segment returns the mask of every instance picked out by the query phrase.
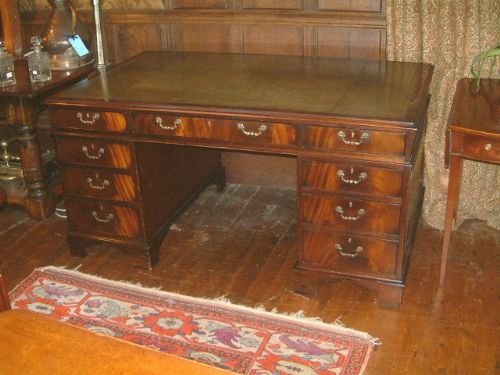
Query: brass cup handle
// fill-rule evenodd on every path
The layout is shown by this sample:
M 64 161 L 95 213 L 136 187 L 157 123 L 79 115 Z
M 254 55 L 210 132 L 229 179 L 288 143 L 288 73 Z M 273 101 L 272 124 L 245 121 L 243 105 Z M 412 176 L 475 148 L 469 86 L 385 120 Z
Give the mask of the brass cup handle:
M 359 209 L 356 216 L 347 216 L 344 214 L 344 210 L 341 206 L 337 206 L 335 209 L 335 210 L 340 216 L 343 220 L 350 221 L 356 221 L 360 219 L 363 216 L 367 214 L 367 211 L 364 209 Z
M 92 215 L 97 222 L 104 223 L 108 223 L 113 220 L 114 220 L 114 216 L 112 213 L 108 213 L 105 218 L 101 218 L 99 217 L 97 212 L 96 211 L 92 211 Z
M 110 184 L 109 180 L 105 179 L 102 183 L 103 184 L 99 185 L 94 184 L 94 180 L 92 178 L 88 177 L 87 180 L 86 180 L 90 187 L 95 190 L 104 190 L 105 188 L 110 186 Z
M 338 170 L 337 174 L 338 178 L 339 176 L 343 182 L 347 184 L 352 184 L 356 185 L 363 181 L 367 179 L 368 175 L 366 172 L 361 172 L 356 179 L 352 179 L 346 178 L 346 173 L 342 170 Z
M 357 246 L 354 252 L 345 252 L 341 244 L 337 243 L 335 246 L 335 248 L 341 256 L 350 258 L 354 258 L 358 256 L 364 251 L 363 247 L 359 246 Z M 349 239 L 349 243 L 351 240 L 352 239 Z
M 353 130 L 351 133 L 350 139 L 347 139 L 347 133 L 341 130 L 337 133 L 337 136 L 344 144 L 351 145 L 359 146 L 360 145 L 367 142 L 370 136 L 367 132 L 363 132 L 360 137 L 359 139 L 355 139 L 355 134 Z
M 155 124 L 161 128 L 162 129 L 167 130 L 171 130 L 169 131 L 175 130 L 180 126 L 182 125 L 182 120 L 179 118 L 174 121 L 173 125 L 169 126 L 170 125 L 164 125 L 163 122 L 162 118 L 158 116 L 158 117 L 155 118 Z
M 83 151 L 88 159 L 96 160 L 101 158 L 104 154 L 105 151 L 104 148 L 99 148 L 98 152 L 97 150 L 97 155 L 91 155 L 89 154 L 89 150 L 87 146 L 82 146 L 81 150 Z
M 98 113 L 94 113 L 91 115 L 90 113 L 86 112 L 85 115 L 80 112 L 79 111 L 76 115 L 76 116 L 80 121 L 82 123 L 87 125 L 91 125 L 95 123 L 100 117 L 100 114 Z
M 237 122 L 237 127 L 244 135 L 252 137 L 256 137 L 260 136 L 267 131 L 267 125 L 263 124 L 262 124 L 258 127 L 258 131 L 254 131 L 246 130 L 245 125 L 244 123 L 240 122 L 238 124 Z

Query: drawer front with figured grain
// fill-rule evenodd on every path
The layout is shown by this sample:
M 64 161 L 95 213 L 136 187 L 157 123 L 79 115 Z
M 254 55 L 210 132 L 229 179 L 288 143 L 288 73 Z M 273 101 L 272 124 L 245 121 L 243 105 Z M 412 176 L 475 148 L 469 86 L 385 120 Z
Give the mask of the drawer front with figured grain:
M 197 139 L 228 142 L 232 143 L 280 146 L 295 146 L 296 138 L 296 134 L 295 127 L 291 125 L 278 123 L 267 123 L 255 121 L 248 121 L 209 119 L 203 118 L 180 117 L 160 114 L 144 114 L 140 113 L 133 116 L 133 132 L 148 135 L 162 135 L 168 137 L 183 137 Z
M 71 167 L 72 168 L 61 168 L 60 174 L 65 193 L 101 199 L 106 199 L 131 202 L 137 200 L 137 189 L 135 181 L 133 177 L 127 174 L 113 173 L 97 169 L 91 169 Z
M 493 140 L 490 138 L 473 135 L 465 135 L 463 142 L 463 154 L 468 157 L 475 158 L 489 162 L 500 163 L 500 142 Z
M 142 234 L 138 212 L 136 208 L 90 199 L 79 199 L 65 198 L 65 205 L 67 212 L 69 225 L 72 230 L 78 232 L 85 232 L 95 234 L 103 234 L 132 239 L 138 239 L 142 238 Z
M 131 145 L 127 143 L 110 142 L 84 138 L 62 137 L 56 138 L 56 148 L 59 161 L 63 163 L 79 164 L 98 167 L 106 167 L 124 169 L 129 169 L 132 165 L 133 161 Z
M 373 276 L 390 278 L 395 276 L 397 267 L 397 258 L 398 242 L 371 238 L 362 236 L 351 236 L 332 232 L 315 228 L 303 228 L 303 250 L 302 259 L 298 260 L 308 266 L 350 275 L 356 275 Z
M 393 156 L 404 156 L 405 148 L 405 133 L 401 132 L 387 132 L 378 130 L 360 129 L 355 129 L 335 127 L 308 126 L 304 128 L 302 143 L 303 147 L 308 148 L 329 151 L 335 150 L 360 152 Z
M 91 110 L 73 109 L 69 110 L 65 109 L 57 109 L 52 111 L 52 123 L 55 128 L 64 129 L 75 129 L 93 131 L 118 132 L 125 132 L 127 129 L 127 123 L 125 114 L 120 112 L 95 111 Z
M 330 226 L 334 227 L 338 231 L 344 231 L 364 233 L 376 233 L 394 235 L 399 235 L 400 211 L 400 206 L 395 204 L 391 204 L 366 200 L 352 199 L 341 197 L 333 197 L 303 194 L 301 196 L 303 213 L 303 219 L 305 223 Z
M 332 191 L 344 193 L 357 193 L 381 196 L 401 197 L 402 192 L 402 186 L 403 174 L 402 170 L 378 167 L 372 167 L 361 164 L 351 164 L 303 159 L 301 162 L 301 183 L 303 190 L 311 190 Z

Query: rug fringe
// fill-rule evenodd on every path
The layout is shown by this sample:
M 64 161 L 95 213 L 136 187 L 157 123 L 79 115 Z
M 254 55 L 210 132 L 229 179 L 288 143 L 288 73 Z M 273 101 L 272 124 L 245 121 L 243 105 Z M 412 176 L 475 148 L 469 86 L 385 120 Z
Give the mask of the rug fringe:
M 303 321 L 315 326 L 323 327 L 334 326 L 344 332 L 363 338 L 373 346 L 379 346 L 383 342 L 378 338 L 372 336 L 368 333 L 349 328 L 341 321 L 339 316 L 333 323 L 326 323 L 319 317 L 308 317 L 302 309 L 296 312 L 281 312 L 276 308 L 268 310 L 261 304 L 254 307 L 243 305 L 235 304 L 224 295 L 213 298 L 203 298 L 188 296 L 168 291 L 162 290 L 161 287 L 147 287 L 139 283 L 133 283 L 129 281 L 118 281 L 106 279 L 100 276 L 88 274 L 78 271 L 82 264 L 73 269 L 63 267 L 49 266 L 37 268 L 32 272 L 58 272 L 70 275 L 75 274 L 79 277 L 93 280 L 97 280 L 102 283 L 114 285 L 118 284 L 124 284 L 129 288 L 137 291 L 153 293 L 162 296 L 175 298 L 190 301 L 196 301 L 197 303 L 214 304 L 224 307 L 224 306 L 252 313 L 288 320 L 298 320 Z M 16 286 L 12 292 L 18 287 Z

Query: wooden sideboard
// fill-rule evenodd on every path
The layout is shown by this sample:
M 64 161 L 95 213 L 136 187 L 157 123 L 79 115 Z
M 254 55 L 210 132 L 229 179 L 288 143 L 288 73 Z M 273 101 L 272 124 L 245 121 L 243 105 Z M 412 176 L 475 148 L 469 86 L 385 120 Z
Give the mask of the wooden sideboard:
M 417 225 L 424 190 L 422 184 L 423 146 L 432 67 L 426 64 L 286 56 L 155 52 L 146 52 L 100 75 L 84 81 L 47 99 L 60 164 L 69 223 L 69 241 L 72 254 L 85 255 L 85 245 L 97 241 L 133 247 L 146 256 L 151 267 L 158 259 L 159 247 L 174 217 L 210 182 L 216 180 L 222 189 L 224 183 L 220 157 L 221 150 L 237 150 L 273 155 L 292 155 L 297 159 L 298 252 L 297 279 L 305 286 L 335 279 L 350 279 L 376 292 L 381 302 L 395 306 L 401 302 L 414 232 Z

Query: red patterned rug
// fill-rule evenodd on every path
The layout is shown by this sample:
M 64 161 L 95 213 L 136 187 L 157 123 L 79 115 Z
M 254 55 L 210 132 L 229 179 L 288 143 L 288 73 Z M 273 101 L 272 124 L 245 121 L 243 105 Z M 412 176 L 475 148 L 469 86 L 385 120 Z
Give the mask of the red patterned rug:
M 289 317 L 221 302 L 189 297 L 104 279 L 74 271 L 53 267 L 47 267 L 42 269 L 37 269 L 10 293 L 13 308 L 30 310 L 50 316 L 67 323 L 155 349 L 209 364 L 243 374 L 361 374 L 366 366 L 374 341 L 369 335 L 333 324 L 326 324 L 316 321 Z

